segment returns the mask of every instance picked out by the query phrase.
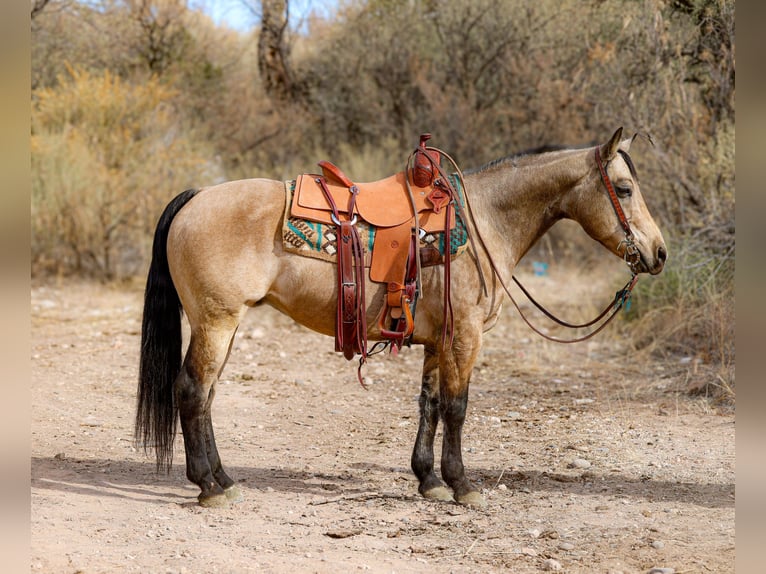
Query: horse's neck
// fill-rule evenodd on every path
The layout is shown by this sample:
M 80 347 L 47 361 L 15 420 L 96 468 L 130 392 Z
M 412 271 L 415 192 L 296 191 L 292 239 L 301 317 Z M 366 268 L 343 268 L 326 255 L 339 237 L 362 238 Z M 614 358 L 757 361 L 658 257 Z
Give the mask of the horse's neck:
M 493 257 L 502 256 L 504 267 L 512 269 L 519 260 L 555 222 L 566 216 L 562 209 L 562 199 L 566 193 L 575 187 L 585 174 L 584 151 L 564 151 L 504 160 L 466 176 L 466 185 L 475 214 L 479 230 Z

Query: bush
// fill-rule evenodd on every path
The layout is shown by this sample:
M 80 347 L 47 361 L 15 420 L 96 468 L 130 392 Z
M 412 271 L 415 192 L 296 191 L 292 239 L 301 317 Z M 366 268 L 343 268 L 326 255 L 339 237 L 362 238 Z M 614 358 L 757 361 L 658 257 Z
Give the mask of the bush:
M 153 78 L 140 85 L 128 84 L 109 72 L 94 74 L 72 67 L 55 87 L 37 90 L 33 93 L 31 150 L 33 179 L 31 209 L 32 223 L 32 264 L 37 271 L 83 274 L 108 279 L 135 274 L 143 265 L 158 214 L 172 195 L 193 184 L 206 172 L 217 169 L 207 159 L 211 154 L 197 144 L 186 140 L 177 130 L 175 117 L 168 103 L 174 94 Z

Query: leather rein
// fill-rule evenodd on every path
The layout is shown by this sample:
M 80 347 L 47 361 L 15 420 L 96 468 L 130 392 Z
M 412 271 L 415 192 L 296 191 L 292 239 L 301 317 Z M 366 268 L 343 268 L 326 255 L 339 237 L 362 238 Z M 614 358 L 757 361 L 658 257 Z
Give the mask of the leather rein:
M 537 334 L 548 340 L 560 343 L 572 343 L 581 342 L 594 336 L 606 327 L 627 302 L 638 280 L 638 265 L 640 261 L 640 253 L 635 243 L 633 234 L 626 216 L 621 206 L 613 185 L 606 171 L 606 166 L 602 160 L 599 147 L 595 147 L 595 160 L 600 172 L 601 179 L 607 191 L 610 202 L 625 234 L 625 238 L 619 245 L 626 245 L 623 257 L 632 272 L 632 276 L 622 289 L 617 292 L 613 301 L 607 305 L 597 317 L 587 322 L 580 324 L 573 324 L 559 319 L 534 299 L 514 275 L 513 280 L 532 303 L 551 320 L 560 325 L 569 328 L 576 329 L 594 326 L 606 316 L 606 320 L 591 332 L 583 336 L 571 339 L 563 339 L 551 336 L 543 332 L 532 324 L 524 314 L 505 283 L 480 234 L 476 233 L 488 258 L 491 269 L 523 320 Z M 630 167 L 631 163 L 625 152 L 618 150 Z M 472 225 L 476 227 L 473 217 L 473 210 L 468 210 L 472 217 Z

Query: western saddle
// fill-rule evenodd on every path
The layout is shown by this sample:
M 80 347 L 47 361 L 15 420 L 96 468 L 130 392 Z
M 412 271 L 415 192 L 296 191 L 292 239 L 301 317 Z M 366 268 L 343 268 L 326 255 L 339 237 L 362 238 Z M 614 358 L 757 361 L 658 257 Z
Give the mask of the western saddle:
M 417 299 L 422 292 L 420 284 L 420 268 L 444 263 L 444 320 L 442 344 L 452 340 L 452 314 L 449 291 L 450 273 L 450 233 L 456 226 L 456 212 L 467 226 L 462 201 L 454 186 L 441 167 L 442 157 L 451 158 L 441 150 L 425 145 L 431 134 L 422 134 L 418 146 L 408 159 L 405 171 L 372 183 L 355 183 L 336 166 L 326 160 L 318 162 L 323 174 L 302 174 L 296 180 L 290 216 L 336 226 L 338 247 L 337 256 L 338 297 L 335 334 L 335 351 L 342 351 L 348 361 L 360 353 L 360 370 L 368 355 L 365 301 L 365 251 L 355 225 L 361 219 L 376 229 L 370 258 L 369 280 L 387 285 L 386 298 L 377 322 L 381 333 L 394 354 L 409 341 L 414 329 L 414 318 Z M 444 254 L 434 247 L 419 247 L 421 233 L 444 233 Z

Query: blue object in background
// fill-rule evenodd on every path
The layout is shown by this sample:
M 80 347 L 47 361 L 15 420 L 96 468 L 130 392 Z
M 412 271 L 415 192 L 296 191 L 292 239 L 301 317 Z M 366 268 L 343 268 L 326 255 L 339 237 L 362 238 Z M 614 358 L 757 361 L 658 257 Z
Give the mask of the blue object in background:
M 536 261 L 532 263 L 533 267 L 533 271 L 536 276 L 546 276 L 548 268 L 548 263 L 540 262 Z

